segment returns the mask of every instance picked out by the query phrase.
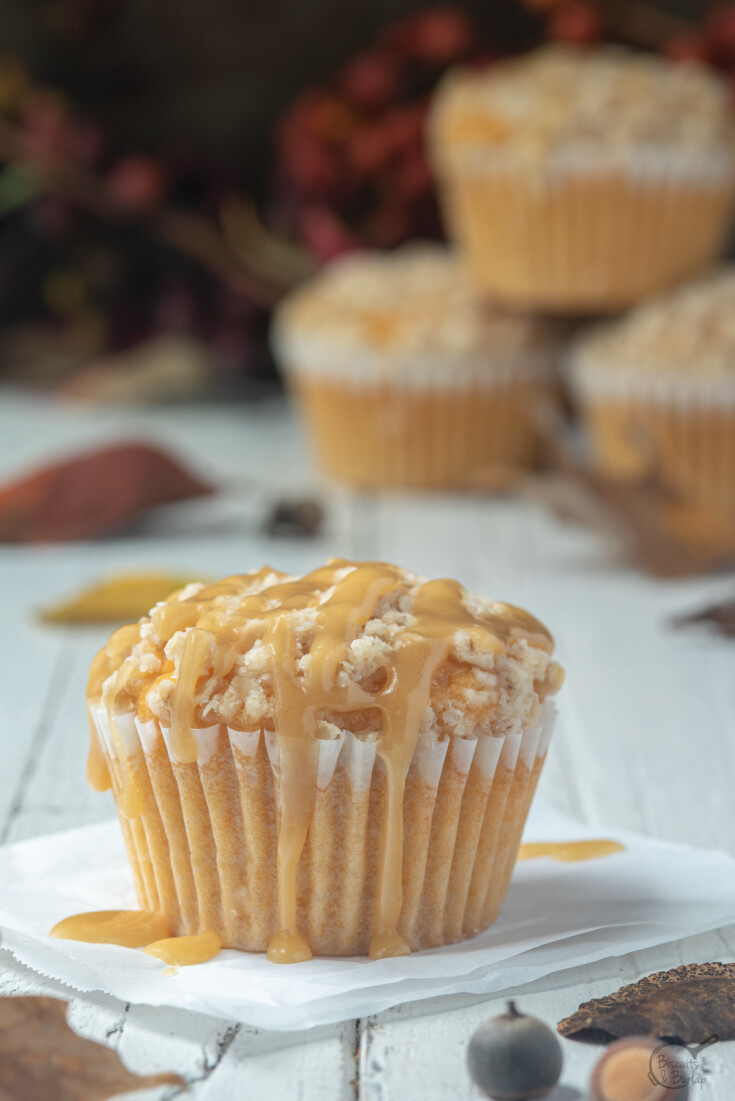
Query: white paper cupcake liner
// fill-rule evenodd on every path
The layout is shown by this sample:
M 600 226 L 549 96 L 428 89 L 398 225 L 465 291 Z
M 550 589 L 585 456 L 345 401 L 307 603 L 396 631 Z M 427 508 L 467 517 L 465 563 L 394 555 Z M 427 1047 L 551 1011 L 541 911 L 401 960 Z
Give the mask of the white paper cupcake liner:
M 220 725 L 194 731 L 200 750 L 196 764 L 176 761 L 167 728 L 126 715 L 116 716 L 117 738 L 102 705 L 91 710 L 100 743 L 111 764 L 114 794 L 120 798 L 120 753 L 124 755 L 142 795 L 143 813 L 137 820 L 120 817 L 141 906 L 166 913 L 176 934 L 216 929 L 226 946 L 263 952 L 277 926 L 276 862 L 280 791 L 278 739 L 271 732 L 239 732 Z M 419 741 L 407 774 L 404 807 L 403 902 L 399 930 L 414 949 L 450 942 L 484 929 L 495 917 L 507 890 L 524 823 L 554 725 L 555 707 L 549 700 L 542 705 L 537 722 L 516 735 Z M 315 954 L 367 954 L 376 887 L 386 783 L 376 744 L 345 732 L 337 739 L 320 741 L 315 813 L 298 867 L 298 922 Z
M 566 182 L 568 177 L 624 175 L 637 184 L 659 187 L 670 183 L 718 188 L 735 180 L 735 158 L 730 148 L 694 149 L 651 144 L 601 148 L 582 143 L 570 144 L 542 155 L 535 152 L 504 147 L 474 146 L 469 145 L 445 151 L 438 136 L 434 141 L 434 159 L 444 172 L 460 171 L 480 176 L 507 174 L 517 178 L 520 173 L 532 176 L 538 187 L 557 186 Z
M 580 347 L 571 353 L 566 371 L 572 386 L 581 400 L 651 401 L 675 409 L 689 410 L 694 409 L 735 411 L 735 373 L 728 375 L 696 374 L 696 364 L 691 375 L 678 375 L 644 363 L 635 366 L 623 363 L 618 365 L 600 364 Z
M 568 313 L 604 312 L 628 307 L 656 291 L 703 271 L 725 247 L 735 204 L 735 163 L 720 154 L 697 156 L 648 153 L 635 149 L 625 156 L 615 151 L 594 161 L 580 151 L 540 160 L 487 150 L 457 159 L 440 157 L 443 204 L 452 234 L 478 287 L 510 305 Z

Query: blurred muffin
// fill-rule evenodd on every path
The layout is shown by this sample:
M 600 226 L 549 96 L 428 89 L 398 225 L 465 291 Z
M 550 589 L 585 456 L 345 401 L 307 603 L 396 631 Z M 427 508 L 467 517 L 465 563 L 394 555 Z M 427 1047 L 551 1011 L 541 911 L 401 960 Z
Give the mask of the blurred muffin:
M 703 269 L 723 247 L 731 221 L 735 191 L 735 134 L 729 88 L 710 71 L 612 47 L 581 51 L 552 45 L 485 70 L 451 73 L 437 92 L 430 127 L 433 157 L 440 180 L 447 221 L 479 287 L 511 303 L 551 310 L 583 312 L 619 309 Z
M 735 517 L 735 268 L 722 268 L 702 279 L 682 287 L 644 305 L 619 322 L 593 329 L 578 339 L 571 355 L 571 383 L 587 426 L 595 462 L 603 470 L 620 479 L 638 479 L 650 473 L 677 494 L 703 504 L 722 515 Z
M 268 953 L 274 962 L 294 962 L 315 954 L 388 956 L 455 941 L 489 926 L 502 905 L 553 725 L 552 695 L 563 681 L 549 634 L 537 620 L 517 608 L 470 595 L 456 581 L 426 581 L 389 564 L 335 561 L 298 579 L 265 568 L 209 586 L 191 585 L 156 606 L 141 622 L 116 632 L 92 664 L 88 695 L 92 737 L 88 774 L 94 787 L 112 786 L 141 907 L 164 913 L 177 935 L 214 930 L 225 946 Z
M 300 407 L 316 457 L 324 470 L 336 479 L 360 486 L 452 487 L 470 484 L 474 471 L 491 466 L 530 466 L 534 461 L 537 445 L 533 422 L 535 406 L 549 394 L 556 343 L 552 326 L 479 301 L 451 253 L 440 246 L 412 245 L 392 253 L 358 253 L 334 263 L 286 299 L 277 312 L 273 333 L 274 350 Z

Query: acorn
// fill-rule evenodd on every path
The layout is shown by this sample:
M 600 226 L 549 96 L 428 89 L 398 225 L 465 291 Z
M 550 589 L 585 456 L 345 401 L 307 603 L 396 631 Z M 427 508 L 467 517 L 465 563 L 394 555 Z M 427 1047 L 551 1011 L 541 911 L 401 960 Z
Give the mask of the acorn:
M 527 1101 L 544 1097 L 557 1085 L 561 1074 L 563 1059 L 561 1045 L 555 1033 L 539 1019 L 520 1013 L 511 1000 L 506 1013 L 487 1021 L 476 1030 L 470 1042 L 467 1059 L 470 1074 L 476 1085 L 494 1101 Z
M 675 1046 L 647 1036 L 633 1036 L 621 1039 L 609 1045 L 595 1066 L 590 1083 L 590 1093 L 593 1101 L 685 1101 L 688 1095 L 687 1073 L 685 1069 L 676 1057 Z

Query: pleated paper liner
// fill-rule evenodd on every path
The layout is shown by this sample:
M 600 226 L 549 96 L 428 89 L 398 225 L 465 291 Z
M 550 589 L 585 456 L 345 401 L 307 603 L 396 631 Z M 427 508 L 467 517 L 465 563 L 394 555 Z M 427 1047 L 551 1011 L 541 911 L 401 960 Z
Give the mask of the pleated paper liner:
M 634 481 L 654 471 L 659 484 L 685 500 L 695 501 L 729 522 L 735 521 L 735 378 L 680 378 L 662 373 L 649 373 L 642 364 L 641 371 L 589 369 L 582 356 L 572 367 L 571 378 L 590 444 L 593 464 L 602 472 L 619 479 Z
M 572 313 L 618 310 L 634 304 L 653 292 L 704 270 L 723 250 L 732 219 L 735 191 L 732 172 L 709 170 L 705 159 L 700 167 L 683 164 L 679 171 L 663 157 L 641 165 L 640 171 L 624 166 L 561 167 L 556 171 L 542 167 L 535 173 L 500 156 L 478 158 L 477 163 L 451 163 L 443 168 L 442 197 L 449 226 L 477 287 L 498 300 L 521 307 Z
M 301 369 L 290 371 L 290 381 L 318 464 L 330 477 L 352 485 L 437 489 L 469 486 L 476 470 L 495 466 L 532 467 L 536 458 L 539 443 L 532 410 L 553 393 L 550 350 L 496 364 L 488 354 L 487 361 L 462 367 L 454 363 L 422 364 L 419 370 L 367 371 L 339 377 L 338 372 Z
M 276 866 L 279 813 L 279 757 L 277 737 L 269 732 L 238 732 L 221 725 L 196 730 L 200 759 L 189 765 L 173 759 L 167 730 L 154 721 L 142 722 L 132 715 L 116 716 L 117 733 L 142 795 L 143 811 L 138 820 L 119 817 L 141 907 L 165 913 L 177 935 L 215 929 L 226 947 L 264 952 L 277 926 Z M 555 708 L 549 700 L 542 705 L 538 722 L 518 734 L 419 742 L 408 773 L 404 803 L 403 902 L 399 930 L 413 950 L 454 942 L 485 929 L 495 920 L 505 898 L 522 833 L 554 725 Z M 348 734 L 319 742 L 318 792 L 313 820 L 298 869 L 298 923 L 316 955 L 366 955 L 370 942 L 386 797 L 386 772 L 376 753 L 377 743 Z M 114 794 L 119 804 L 122 777 L 117 748 L 104 707 L 94 707 L 91 715 L 110 761 Z

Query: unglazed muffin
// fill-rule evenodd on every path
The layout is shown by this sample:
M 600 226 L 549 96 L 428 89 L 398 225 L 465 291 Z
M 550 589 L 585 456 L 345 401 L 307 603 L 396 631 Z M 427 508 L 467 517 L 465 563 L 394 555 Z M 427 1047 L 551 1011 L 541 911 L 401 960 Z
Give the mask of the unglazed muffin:
M 493 466 L 526 466 L 533 463 L 537 445 L 533 409 L 549 396 L 558 337 L 552 325 L 490 306 L 477 297 L 450 251 L 438 246 L 412 245 L 392 253 L 359 253 L 337 261 L 288 297 L 277 311 L 273 333 L 274 351 L 296 397 L 318 460 L 329 476 L 354 485 L 440 488 L 469 485 L 476 471 Z
M 431 146 L 449 225 L 479 287 L 509 303 L 568 312 L 605 311 L 633 305 L 645 296 L 704 269 L 725 243 L 732 217 L 735 188 L 735 133 L 729 87 L 709 70 L 612 47 L 580 51 L 560 46 L 550 46 L 481 71 L 454 72 L 438 89 L 430 125 Z
M 735 268 L 721 268 L 703 279 L 681 287 L 639 308 L 617 323 L 595 328 L 578 339 L 570 356 L 570 377 L 589 435 L 594 461 L 605 472 L 622 479 L 638 479 L 650 475 L 683 498 L 698 501 L 722 516 L 735 518 Z
M 547 630 L 527 612 L 470 595 L 456 581 L 428 581 L 388 564 L 335 561 L 299 579 L 265 569 L 207 586 L 192 584 L 158 605 L 140 623 L 118 630 L 93 663 L 88 692 L 92 739 L 88 775 L 94 787 L 112 786 L 141 907 L 164 913 L 176 935 L 214 930 L 225 946 L 264 952 L 277 963 L 301 960 L 315 954 L 388 956 L 459 940 L 491 925 L 505 897 L 527 814 L 551 736 L 554 711 L 550 698 L 563 680 Z

